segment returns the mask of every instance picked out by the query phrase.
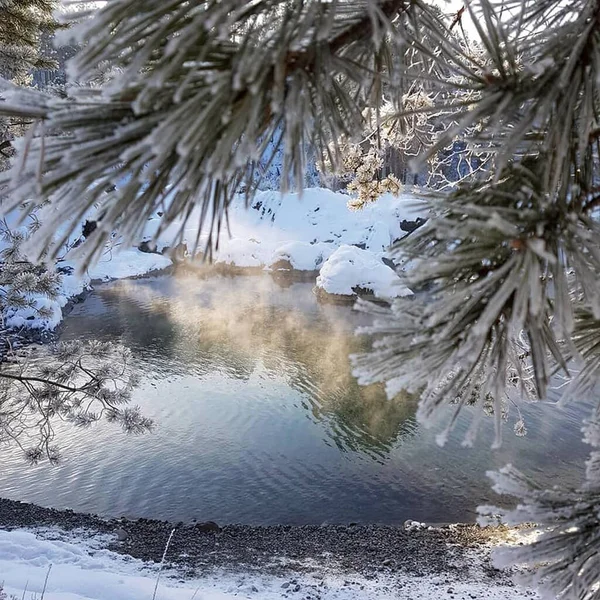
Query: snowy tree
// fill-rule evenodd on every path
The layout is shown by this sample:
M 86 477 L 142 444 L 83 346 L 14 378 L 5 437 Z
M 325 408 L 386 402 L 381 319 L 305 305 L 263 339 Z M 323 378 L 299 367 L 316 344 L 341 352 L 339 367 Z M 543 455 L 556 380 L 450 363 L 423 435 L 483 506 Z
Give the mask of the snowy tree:
M 332 147 L 324 157 L 324 178 L 331 185 L 344 187 L 353 196 L 348 205 L 354 209 L 361 208 L 386 193 L 397 194 L 411 185 L 433 189 L 444 189 L 453 186 L 456 181 L 483 167 L 488 156 L 473 146 L 467 148 L 462 139 L 466 131 L 460 131 L 461 136 L 449 135 L 447 147 L 427 153 L 443 135 L 458 125 L 455 111 L 444 109 L 447 101 L 469 103 L 474 93 L 460 87 L 432 85 L 431 75 L 438 81 L 450 80 L 453 75 L 443 64 L 435 61 L 428 64 L 424 62 L 421 49 L 408 45 L 392 60 L 401 62 L 404 75 L 409 83 L 401 98 L 394 103 L 385 97 L 394 98 L 394 89 L 383 83 L 384 101 L 374 107 L 369 105 L 364 112 L 363 132 L 352 139 L 336 139 L 337 153 Z M 460 21 L 465 9 L 446 16 L 443 11 L 433 6 L 429 9 L 441 20 L 447 19 L 448 29 L 446 34 L 456 48 L 472 60 L 484 60 L 483 48 L 479 42 L 468 37 Z M 424 34 L 420 43 L 430 47 L 431 52 L 439 51 L 439 41 Z M 428 153 L 419 169 L 411 169 L 411 160 Z M 331 164 L 331 157 L 341 157 L 341 163 Z M 402 105 L 402 112 L 398 112 L 398 104 Z
M 26 203 L 28 212 L 49 201 L 54 216 L 35 233 L 41 249 L 53 256 L 90 207 L 103 198 L 106 217 L 86 243 L 88 261 L 100 252 L 114 226 L 129 240 L 137 239 L 149 214 L 162 213 L 159 235 L 175 218 L 201 205 L 202 223 L 214 245 L 234 194 L 242 188 L 249 200 L 261 183 L 255 168 L 268 146 L 283 150 L 282 184 L 302 181 L 309 142 L 334 166 L 343 163 L 342 145 L 358 142 L 371 116 L 380 132 L 382 109 L 388 102 L 399 123 L 426 113 L 453 125 L 439 130 L 423 156 L 425 160 L 456 143 L 486 159 L 452 188 L 427 196 L 435 216 L 391 251 L 414 260 L 406 282 L 420 293 L 412 300 L 399 298 L 387 308 L 360 305 L 375 315 L 373 351 L 353 359 L 361 382 L 386 381 L 390 396 L 405 388 L 422 394 L 418 418 L 429 424 L 451 403 L 455 416 L 438 438 L 443 444 L 463 406 L 471 406 L 476 416 L 465 443 L 473 443 L 481 413 L 493 414 L 498 445 L 506 411 L 527 399 L 545 400 L 553 376 L 569 377 L 571 397 L 595 392 L 600 361 L 597 332 L 600 318 L 599 161 L 600 2 L 596 0 L 470 0 L 450 22 L 423 0 L 347 0 L 340 2 L 265 0 L 178 1 L 150 0 L 112 0 L 78 27 L 78 37 L 87 43 L 71 64 L 71 77 L 85 81 L 103 62 L 115 66 L 115 76 L 99 89 L 73 88 L 66 99 L 5 87 L 2 114 L 36 120 L 37 124 L 20 144 L 22 160 L 7 177 L 13 204 Z M 582 490 L 535 490 L 511 468 L 498 477 L 498 486 L 525 499 L 519 517 L 549 525 L 550 531 L 523 557 L 532 562 L 550 561 L 540 572 L 553 595 L 576 599 L 600 597 L 599 473 L 594 452 Z M 450 32 L 469 15 L 482 51 L 468 53 Z M 588 440 L 597 446 L 595 415 L 587 429 Z M 105 199 L 103 191 L 116 180 L 127 182 Z M 515 428 L 521 434 L 525 427 L 517 413 Z
M 41 51 L 42 33 L 55 31 L 59 25 L 52 15 L 58 5 L 57 0 L 3 0 L 0 4 L 0 77 L 10 80 L 19 85 L 26 85 L 30 80 L 32 70 L 51 68 L 55 65 L 54 61 L 44 56 Z M 32 123 L 22 119 L 0 118 L 0 168 L 7 166 L 7 160 L 12 154 L 12 140 L 16 134 L 22 134 L 25 127 Z
M 55 31 L 59 26 L 52 14 L 59 4 L 53 0 L 4 0 L 0 5 L 0 76 L 10 80 L 16 85 L 24 86 L 30 83 L 32 69 L 53 67 L 54 62 L 42 55 L 42 34 Z M 0 224 L 0 317 L 3 321 L 12 311 L 27 307 L 37 311 L 43 318 L 46 308 L 36 308 L 35 295 L 55 299 L 58 289 L 59 277 L 57 273 L 30 263 L 22 253 L 22 245 L 38 224 L 37 218 L 28 219 L 29 223 L 22 227 L 9 227 L 6 218 Z M 31 120 L 11 117 L 0 117 L 0 170 L 9 166 L 13 150 L 12 145 L 14 138 L 24 133 L 27 126 L 32 124 Z M 2 340 L 3 357 L 7 344 Z
M 54 67 L 54 61 L 45 57 L 41 48 L 43 34 L 55 31 L 60 26 L 52 15 L 59 5 L 55 0 L 4 0 L 0 5 L 0 76 L 12 81 L 16 85 L 24 86 L 30 83 L 32 70 Z M 33 214 L 23 227 L 10 227 L 6 219 L 0 222 L 0 317 L 3 321 L 13 311 L 28 307 L 38 312 L 41 317 L 45 316 L 45 307 L 37 308 L 35 296 L 55 299 L 60 281 L 59 273 L 31 264 L 22 252 L 22 245 L 39 223 Z M 31 120 L 12 117 L 0 117 L 0 170 L 9 166 L 13 151 L 13 140 L 24 133 Z M 3 357 L 7 344 L 3 338 L 2 349 Z
M 37 68 L 48 68 L 54 65 L 53 61 L 43 56 L 40 51 L 42 32 L 55 30 L 60 27 L 53 15 L 59 3 L 55 0 L 3 0 L 0 6 L 0 73 L 5 79 L 16 80 L 21 84 L 31 70 Z

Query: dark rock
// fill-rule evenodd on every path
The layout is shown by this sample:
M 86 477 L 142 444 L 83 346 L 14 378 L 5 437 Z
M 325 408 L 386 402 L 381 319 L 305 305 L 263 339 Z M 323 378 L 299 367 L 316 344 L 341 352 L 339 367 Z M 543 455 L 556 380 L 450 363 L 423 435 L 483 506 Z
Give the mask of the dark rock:
M 153 243 L 148 241 L 142 241 L 138 247 L 138 248 L 141 252 L 148 253 L 157 253 L 157 249 L 156 244 Z
M 168 254 L 171 259 L 176 262 L 181 262 L 187 257 L 189 253 L 187 243 L 181 242 L 174 247 L 169 250 Z
M 74 268 L 70 266 L 60 266 L 60 265 L 56 267 L 57 272 L 63 275 L 72 275 L 74 271 Z
M 401 221 L 400 225 L 400 229 L 409 233 L 411 233 L 426 223 L 427 219 L 419 217 L 413 221 L 409 221 L 405 219 Z
M 129 535 L 125 529 L 120 528 L 115 531 L 115 533 L 118 541 L 122 542 L 126 541 L 129 537 Z
M 83 237 L 87 239 L 97 228 L 97 221 L 93 220 L 94 221 L 86 220 L 83 225 L 82 228 L 82 233 Z
M 393 260 L 387 257 L 388 256 L 383 256 L 381 259 L 384 264 L 394 270 L 396 270 L 396 266 Z
M 208 521 L 206 522 L 196 523 L 195 528 L 199 531 L 203 533 L 218 533 L 222 531 L 218 524 L 212 521 Z
M 276 270 L 282 270 L 289 271 L 293 270 L 293 267 L 291 263 L 288 259 L 279 259 L 271 265 L 271 269 Z

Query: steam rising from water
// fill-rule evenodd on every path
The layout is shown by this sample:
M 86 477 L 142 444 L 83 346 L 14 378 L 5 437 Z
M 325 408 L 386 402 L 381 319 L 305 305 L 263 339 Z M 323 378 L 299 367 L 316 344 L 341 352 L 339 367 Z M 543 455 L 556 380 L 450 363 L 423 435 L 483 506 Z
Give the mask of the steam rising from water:
M 106 291 L 121 304 L 121 310 L 125 310 L 128 302 L 143 306 L 160 321 L 169 323 L 171 331 L 165 352 L 171 355 L 183 370 L 192 369 L 196 374 L 211 369 L 225 370 L 230 376 L 243 379 L 257 373 L 266 378 L 283 378 L 286 383 L 303 394 L 306 402 L 304 406 L 314 421 L 329 421 L 332 441 L 342 450 L 363 450 L 381 459 L 395 442 L 402 431 L 408 433 L 414 426 L 413 417 L 416 406 L 414 400 L 404 394 L 391 401 L 387 400 L 382 385 L 358 386 L 352 374 L 348 358 L 350 354 L 364 349 L 364 341 L 354 335 L 347 308 L 317 305 L 307 285 L 294 285 L 282 290 L 268 277 L 211 278 L 200 280 L 196 277 L 185 276 L 171 279 L 167 289 L 123 280 Z M 197 356 L 211 357 L 207 364 L 201 365 Z

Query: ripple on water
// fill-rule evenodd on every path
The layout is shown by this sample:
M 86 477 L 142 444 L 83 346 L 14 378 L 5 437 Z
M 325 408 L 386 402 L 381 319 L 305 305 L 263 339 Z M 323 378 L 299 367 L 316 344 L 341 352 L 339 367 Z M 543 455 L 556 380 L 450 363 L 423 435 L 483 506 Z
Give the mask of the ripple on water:
M 243 523 L 402 522 L 408 518 L 438 522 L 474 520 L 476 504 L 494 500 L 483 474 L 510 461 L 545 482 L 578 483 L 587 449 L 580 441 L 580 421 L 585 409 L 576 405 L 563 410 L 532 405 L 525 410 L 530 436 L 516 439 L 507 427 L 509 442 L 496 454 L 489 451 L 490 427 L 486 423 L 475 450 L 465 450 L 459 443 L 468 421 L 461 419 L 456 437 L 443 450 L 434 445 L 434 433 L 415 424 L 416 400 L 405 394 L 388 401 L 381 386 L 358 387 L 351 373 L 347 355 L 365 348 L 365 342 L 351 333 L 367 318 L 345 307 L 318 305 L 308 283 L 280 287 L 269 276 L 208 279 L 166 277 L 116 283 L 101 287 L 73 310 L 65 323 L 63 338 L 112 340 L 129 346 L 143 381 L 133 398 L 158 425 L 153 434 L 130 438 L 104 423 L 85 431 L 56 426 L 66 461 L 57 467 L 24 467 L 19 452 L 4 450 L 0 473 L 0 490 L 10 498 L 104 514 Z

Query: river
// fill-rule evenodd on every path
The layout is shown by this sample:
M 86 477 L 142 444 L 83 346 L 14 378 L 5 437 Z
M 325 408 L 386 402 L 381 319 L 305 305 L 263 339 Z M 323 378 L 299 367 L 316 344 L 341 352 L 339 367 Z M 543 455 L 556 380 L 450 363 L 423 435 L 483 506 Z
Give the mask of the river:
M 406 394 L 389 401 L 381 386 L 358 387 L 352 376 L 347 355 L 367 348 L 367 342 L 352 333 L 369 319 L 348 307 L 319 304 L 309 283 L 278 281 L 266 274 L 261 276 L 163 277 L 117 282 L 100 286 L 74 309 L 64 323 L 62 339 L 112 340 L 130 348 L 143 383 L 134 391 L 134 400 L 158 425 L 152 433 L 130 437 L 106 422 L 84 431 L 60 424 L 57 429 L 64 460 L 59 466 L 26 466 L 20 451 L 1 448 L 0 495 L 8 498 L 105 515 L 252 524 L 401 523 L 407 519 L 434 522 L 474 521 L 478 503 L 507 502 L 491 493 L 485 472 L 511 462 L 543 484 L 579 484 L 588 449 L 579 438 L 584 406 L 529 405 L 524 411 L 529 434 L 516 438 L 508 421 L 501 450 L 491 451 L 492 423 L 485 421 L 474 449 L 460 447 L 461 435 L 469 423 L 466 412 L 446 447 L 435 446 L 435 433 L 415 423 L 416 399 Z

